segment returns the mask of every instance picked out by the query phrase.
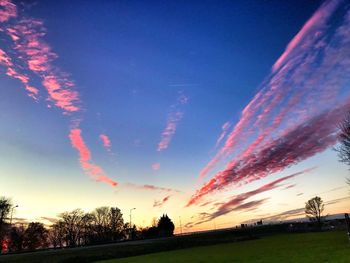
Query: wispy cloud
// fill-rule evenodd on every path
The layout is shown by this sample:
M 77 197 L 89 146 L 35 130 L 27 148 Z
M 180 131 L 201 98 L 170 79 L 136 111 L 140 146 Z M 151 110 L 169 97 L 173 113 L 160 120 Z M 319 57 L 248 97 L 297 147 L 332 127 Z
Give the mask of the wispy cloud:
M 39 91 L 38 89 L 34 87 L 29 84 L 29 78 L 27 75 L 18 73 L 19 72 L 14 69 L 14 65 L 11 58 L 8 56 L 4 50 L 0 49 L 0 65 L 2 65 L 6 67 L 6 75 L 13 78 L 18 80 L 24 85 L 25 89 L 28 93 L 28 96 L 32 97 L 35 100 L 37 100 Z
M 310 168 L 296 173 L 275 180 L 258 188 L 254 190 L 242 193 L 233 197 L 227 202 L 218 204 L 216 211 L 206 216 L 206 221 L 209 221 L 215 218 L 229 213 L 233 211 L 256 208 L 268 199 L 264 199 L 256 201 L 246 201 L 255 196 L 265 192 L 273 190 L 282 186 L 281 183 L 294 177 L 302 175 L 311 171 L 316 168 Z
M 152 168 L 155 172 L 156 171 L 160 169 L 160 163 L 154 163 L 152 164 Z
M 225 137 L 227 133 L 229 128 L 230 128 L 231 124 L 230 122 L 225 122 L 222 126 L 222 131 L 218 138 L 216 142 L 216 147 L 219 146 L 222 141 Z
M 248 220 L 242 223 L 250 223 L 255 222 L 259 220 L 268 221 L 281 221 L 291 219 L 297 217 L 305 217 L 305 208 L 296 208 L 298 209 L 293 209 L 284 211 L 280 213 L 270 216 L 257 218 L 255 219 Z
M 200 177 L 206 176 L 220 161 L 231 157 L 231 161 L 196 193 L 194 198 L 225 187 L 230 184 L 242 184 L 253 181 L 282 170 L 286 167 L 293 165 L 325 150 L 336 143 L 336 125 L 342 116 L 350 107 L 350 93 L 347 87 L 350 79 L 350 24 L 350 13 L 348 5 L 341 5 L 344 1 L 333 0 L 325 3 L 307 23 L 300 33 L 287 48 L 285 54 L 275 65 L 272 73 L 268 75 L 261 85 L 260 90 L 242 112 L 241 117 L 228 136 L 223 146 L 200 172 Z
M 292 184 L 288 185 L 282 189 L 285 190 L 290 189 L 295 187 L 297 185 L 295 184 Z
M 237 211 L 251 211 L 255 210 L 263 204 L 268 200 L 268 198 L 264 198 L 264 199 L 250 201 L 246 202 L 243 202 L 236 206 L 232 207 L 227 210 L 218 210 L 212 214 L 206 213 L 201 217 L 201 221 L 195 223 L 197 224 L 194 225 L 198 225 L 212 220 L 217 217 L 225 214 L 230 212 Z
M 158 145 L 157 151 L 162 151 L 168 148 L 169 145 L 176 131 L 177 127 L 179 123 L 182 119 L 184 114 L 183 108 L 182 106 L 188 102 L 188 97 L 181 93 L 177 99 L 177 101 L 173 106 L 172 104 L 171 109 L 168 115 L 166 126 L 161 135 L 161 139 Z
M 100 136 L 99 137 L 102 142 L 102 143 L 104 147 L 107 151 L 111 151 L 112 144 L 110 138 L 105 134 L 100 134 Z
M 10 77 L 17 79 L 23 84 L 29 96 L 38 101 L 39 97 L 39 87 L 33 87 L 30 83 L 30 79 L 32 75 L 39 78 L 43 88 L 47 90 L 48 96 L 47 101 L 52 102 L 47 107 L 54 105 L 60 109 L 65 115 L 71 115 L 71 129 L 69 137 L 74 148 L 78 150 L 80 157 L 80 164 L 84 171 L 97 181 L 102 181 L 114 186 L 118 185 L 105 174 L 101 167 L 94 164 L 91 159 L 91 155 L 90 151 L 83 140 L 79 126 L 82 119 L 76 115 L 81 112 L 79 93 L 75 90 L 75 85 L 69 74 L 54 64 L 58 56 L 44 39 L 47 31 L 42 20 L 36 19 L 23 14 L 23 10 L 18 9 L 16 5 L 8 0 L 0 0 L 0 20 L 1 24 L 0 33 L 7 35 L 7 39 L 10 41 L 9 45 L 4 45 L 10 52 L 0 49 L 0 64 L 6 68 L 6 74 Z
M 163 198 L 163 199 L 158 201 L 154 201 L 153 207 L 161 207 L 169 200 L 171 196 L 169 195 Z
M 178 190 L 170 188 L 162 187 L 157 186 L 148 184 L 141 185 L 130 183 L 126 183 L 125 182 L 124 187 L 128 187 L 142 190 L 155 191 L 172 192 L 181 192 Z
M 15 4 L 14 4 L 9 0 L 0 0 L 0 22 L 7 22 L 9 19 L 17 16 L 17 9 Z
M 92 163 L 91 153 L 84 141 L 81 134 L 82 133 L 80 129 L 72 129 L 70 132 L 69 137 L 71 141 L 72 146 L 79 152 L 79 158 L 80 164 L 83 170 L 96 181 L 103 182 L 107 183 L 114 187 L 117 186 L 117 183 L 107 176 L 100 166 L 96 165 L 97 164 Z
M 37 19 L 21 16 L 17 16 L 17 6 L 10 1 L 0 0 L 0 22 L 9 22 L 1 27 L 1 32 L 5 32 L 9 36 L 12 41 L 11 50 L 12 59 L 7 58 L 5 62 L 3 58 L 4 51 L 0 52 L 0 60 L 8 66 L 7 75 L 20 80 L 25 86 L 31 97 L 37 98 L 38 89 L 29 85 L 29 77 L 19 72 L 23 69 L 25 69 L 39 77 L 43 86 L 47 90 L 48 96 L 48 100 L 61 109 L 66 113 L 79 111 L 79 94 L 74 88 L 74 84 L 67 73 L 63 71 L 53 63 L 58 56 L 52 50 L 49 44 L 45 42 L 43 38 L 46 34 L 46 29 L 43 22 Z M 10 17 L 17 17 L 15 19 L 8 21 Z
M 283 53 L 275 63 L 272 68 L 274 72 L 275 71 L 281 68 L 282 65 L 286 63 L 288 59 L 292 59 L 296 55 L 295 53 L 296 49 L 302 45 L 305 45 L 305 41 L 308 44 L 312 44 L 314 40 L 313 39 L 320 29 L 324 29 L 327 27 L 327 23 L 330 17 L 334 12 L 343 0 L 332 0 L 334 1 L 327 0 L 323 4 L 312 16 L 304 25 L 300 31 L 297 34 L 291 41 L 288 45 Z

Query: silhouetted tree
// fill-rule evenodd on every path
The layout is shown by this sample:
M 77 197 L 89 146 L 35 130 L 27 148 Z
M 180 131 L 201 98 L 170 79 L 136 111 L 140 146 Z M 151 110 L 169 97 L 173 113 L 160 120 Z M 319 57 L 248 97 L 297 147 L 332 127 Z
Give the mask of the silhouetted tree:
M 316 222 L 317 222 L 318 226 L 321 226 L 322 215 L 324 208 L 323 200 L 319 197 L 317 196 L 307 201 L 305 205 L 305 212 L 307 216 L 311 221 Z
M 48 237 L 51 244 L 54 248 L 58 247 L 62 248 L 65 244 L 66 234 L 65 225 L 63 221 L 58 221 L 52 225 L 49 231 L 49 235 Z
M 142 237 L 146 239 L 155 238 L 157 238 L 159 236 L 159 232 L 157 226 L 150 226 L 152 227 L 145 228 L 141 230 Z
M 0 254 L 2 251 L 3 243 L 5 239 L 7 226 L 6 225 L 10 213 L 12 208 L 12 203 L 10 199 L 5 197 L 0 197 Z
M 100 207 L 95 209 L 92 213 L 93 217 L 93 223 L 96 237 L 95 241 L 100 242 L 104 242 L 108 240 L 109 224 L 109 208 L 107 207 Z
M 45 228 L 43 224 L 38 222 L 32 222 L 28 224 L 28 226 L 25 231 L 24 247 L 29 250 L 34 250 L 38 248 L 43 248 L 47 247 L 48 243 L 48 232 Z
M 169 217 L 165 214 L 164 213 L 160 219 L 159 219 L 157 227 L 159 232 L 159 236 L 164 237 L 172 236 L 174 231 L 175 227 L 173 223 Z
M 124 221 L 120 209 L 116 207 L 115 208 L 107 207 L 100 207 L 95 209 L 92 213 L 93 217 L 93 223 L 96 237 L 94 241 L 101 242 L 106 242 L 115 241 L 121 239 L 124 235 L 123 231 Z
M 81 245 L 87 245 L 93 243 L 94 228 L 93 223 L 93 215 L 90 213 L 86 213 L 82 216 L 81 227 L 81 233 L 80 231 L 81 242 L 80 240 Z
M 350 167 L 350 112 L 349 112 L 342 121 L 339 125 L 339 131 L 340 129 L 339 138 L 339 142 L 340 142 L 339 146 L 334 149 L 338 152 L 338 156 L 341 163 L 342 162 L 346 164 Z M 350 186 L 350 178 L 348 178 L 347 182 Z
M 110 227 L 112 240 L 113 241 L 119 240 L 124 237 L 123 228 L 124 225 L 123 214 L 122 214 L 120 209 L 116 207 L 115 208 L 111 207 L 113 208 L 110 208 L 109 227 Z
M 25 247 L 25 227 L 22 225 L 18 226 L 16 226 L 12 227 L 10 231 L 9 238 L 8 249 L 13 252 L 16 251 L 22 251 Z
M 82 229 L 82 224 L 84 213 L 81 209 L 76 209 L 70 212 L 65 212 L 60 215 L 61 219 L 63 223 L 65 232 L 65 242 L 67 246 L 71 246 L 72 247 L 76 246 L 80 244 L 80 241 Z

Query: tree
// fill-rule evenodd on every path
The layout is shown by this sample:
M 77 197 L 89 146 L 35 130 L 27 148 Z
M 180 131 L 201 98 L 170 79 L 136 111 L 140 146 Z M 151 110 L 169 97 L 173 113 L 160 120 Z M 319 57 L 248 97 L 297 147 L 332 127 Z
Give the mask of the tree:
M 51 244 L 54 248 L 58 247 L 62 248 L 64 246 L 65 242 L 65 225 L 63 221 L 58 221 L 52 225 L 49 231 L 49 235 L 48 237 Z
M 120 209 L 116 207 L 115 208 L 111 207 L 110 210 L 110 217 L 109 226 L 111 231 L 111 235 L 112 241 L 115 241 L 120 239 L 124 236 L 123 229 L 124 224 L 123 215 Z
M 9 236 L 9 242 L 8 247 L 9 251 L 22 251 L 25 247 L 24 242 L 25 244 L 25 227 L 22 225 L 18 226 L 15 226 L 11 228 Z
M 324 208 L 323 200 L 319 197 L 317 196 L 307 201 L 305 205 L 305 212 L 307 216 L 312 221 L 317 222 L 318 225 L 321 226 L 322 215 Z
M 48 232 L 45 228 L 43 224 L 38 222 L 30 222 L 28 226 L 25 231 L 25 236 L 24 245 L 26 249 L 30 250 L 34 250 L 38 248 L 43 248 L 47 247 L 48 242 Z
M 6 222 L 8 218 L 10 213 L 13 206 L 12 203 L 10 199 L 5 197 L 0 197 L 0 253 L 2 252 L 3 242 L 5 242 L 6 228 Z
M 340 145 L 336 148 L 335 149 L 338 153 L 339 161 L 344 163 L 348 165 L 350 169 L 350 112 L 349 112 L 342 121 L 339 125 L 339 131 L 340 129 L 339 138 Z M 347 182 L 350 186 L 350 178 L 348 178 Z
M 175 227 L 173 223 L 169 217 L 165 214 L 163 214 L 163 216 L 159 219 L 157 227 L 159 232 L 159 236 L 164 237 L 172 236 L 174 231 Z
M 76 209 L 70 212 L 65 212 L 60 215 L 61 219 L 60 219 L 63 223 L 65 235 L 65 244 L 68 246 L 74 247 L 80 244 L 82 229 L 82 224 L 84 213 L 81 209 Z

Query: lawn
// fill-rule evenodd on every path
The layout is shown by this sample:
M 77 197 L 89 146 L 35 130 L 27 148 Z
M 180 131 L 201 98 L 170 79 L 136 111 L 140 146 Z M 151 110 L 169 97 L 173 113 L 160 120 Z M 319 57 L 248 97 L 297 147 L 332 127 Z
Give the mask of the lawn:
M 347 238 L 345 231 L 337 231 L 335 232 L 312 233 L 294 234 L 283 234 L 266 237 L 260 239 L 247 241 L 199 247 L 151 254 L 140 256 L 112 260 L 100 261 L 99 263 L 177 263 L 214 263 L 218 262 L 222 263 L 243 262 L 305 262 L 350 262 L 350 244 Z

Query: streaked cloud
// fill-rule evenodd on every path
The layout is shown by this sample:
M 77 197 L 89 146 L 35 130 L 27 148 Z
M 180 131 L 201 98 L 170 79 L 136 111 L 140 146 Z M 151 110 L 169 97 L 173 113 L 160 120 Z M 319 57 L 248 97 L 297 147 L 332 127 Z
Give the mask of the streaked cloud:
M 19 72 L 14 69 L 14 65 L 11 58 L 8 56 L 4 50 L 0 49 L 0 65 L 2 65 L 6 67 L 6 75 L 13 78 L 18 80 L 24 85 L 25 89 L 28 93 L 28 96 L 32 97 L 35 100 L 37 100 L 39 91 L 38 89 L 34 87 L 29 84 L 29 78 L 27 75 L 18 73 Z
M 161 207 L 169 200 L 171 196 L 169 195 L 163 198 L 163 199 L 158 201 L 154 201 L 153 207 Z
M 223 188 L 231 184 L 240 185 L 262 178 L 270 174 L 281 171 L 288 167 L 324 151 L 336 143 L 337 139 L 336 133 L 337 125 L 344 113 L 348 111 L 350 104 L 348 84 L 350 79 L 350 21 L 350 14 L 349 7 L 342 1 L 332 0 L 323 4 L 311 19 L 307 22 L 302 30 L 286 49 L 285 54 L 275 65 L 272 73 L 266 77 L 260 87 L 259 91 L 241 113 L 241 117 L 228 136 L 223 146 L 200 172 L 200 177 L 204 177 L 223 160 L 231 159 L 223 170 L 217 173 L 200 189 L 195 194 L 192 199 Z
M 222 126 L 222 131 L 218 138 L 216 142 L 216 147 L 220 145 L 222 141 L 225 137 L 227 133 L 229 128 L 230 128 L 231 124 L 230 122 L 225 122 Z
M 14 4 L 9 0 L 0 0 L 0 22 L 6 22 L 11 18 L 13 18 L 17 16 L 17 9 L 15 4 Z
M 342 0 L 331 0 L 333 1 L 327 0 L 322 5 L 312 16 L 304 25 L 300 31 L 297 34 L 291 41 L 288 45 L 283 53 L 275 63 L 272 68 L 273 71 L 276 71 L 288 61 L 288 59 L 292 59 L 296 52 L 297 48 L 306 43 L 308 44 L 312 44 L 314 40 L 313 39 L 315 34 L 318 34 L 320 28 L 324 29 L 327 27 L 327 23 L 330 17 L 341 3 L 344 1 Z
M 100 136 L 99 137 L 102 142 L 102 143 L 104 147 L 107 151 L 111 151 L 112 144 L 110 138 L 105 134 L 100 134 Z
M 224 203 L 220 203 L 216 205 L 216 211 L 206 216 L 206 221 L 209 221 L 215 218 L 229 213 L 233 211 L 249 209 L 256 208 L 268 199 L 264 199 L 256 201 L 246 201 L 255 196 L 265 192 L 273 190 L 282 186 L 281 183 L 294 177 L 302 175 L 311 171 L 316 168 L 310 168 L 278 179 L 277 179 L 254 190 L 242 193 L 233 197 L 229 201 Z
M 1 32 L 5 32 L 10 38 L 13 44 L 10 45 L 11 51 L 11 57 L 4 58 L 4 50 L 0 51 L 0 61 L 7 66 L 7 75 L 20 80 L 24 85 L 30 96 L 37 99 L 38 89 L 29 84 L 29 75 L 20 73 L 23 69 L 34 74 L 40 78 L 43 86 L 46 90 L 48 94 L 48 100 L 61 109 L 66 113 L 75 112 L 80 110 L 79 103 L 79 93 L 74 89 L 74 84 L 67 73 L 63 71 L 53 63 L 59 55 L 53 52 L 49 44 L 44 41 L 44 37 L 47 33 L 43 21 L 26 16 L 21 14 L 17 16 L 17 8 L 15 4 L 10 1 L 0 0 L 0 22 L 9 22 L 1 27 Z M 16 17 L 16 19 L 6 21 L 12 17 Z M 26 68 L 23 67 L 25 64 Z
M 291 184 L 286 186 L 282 189 L 285 190 L 290 189 L 295 187 L 297 185 L 295 184 Z
M 82 137 L 82 132 L 80 129 L 76 128 L 71 130 L 69 136 L 72 146 L 78 151 L 80 164 L 83 170 L 93 179 L 99 182 L 104 182 L 109 184 L 114 187 L 117 186 L 117 182 L 116 182 L 107 176 L 101 167 L 97 165 L 92 162 L 91 153 L 87 146 L 86 145 Z
M 156 191 L 173 192 L 181 192 L 178 190 L 170 188 L 162 187 L 157 186 L 148 184 L 141 185 L 130 183 L 126 183 L 125 182 L 124 187 L 128 187 L 143 190 Z
M 152 164 L 152 168 L 155 172 L 156 171 L 160 169 L 160 163 L 154 163 Z
M 177 129 L 177 127 L 179 123 L 182 119 L 184 114 L 183 108 L 182 106 L 188 102 L 188 97 L 181 93 L 180 94 L 177 99 L 177 102 L 173 105 L 171 107 L 170 111 L 168 115 L 166 126 L 161 135 L 161 139 L 158 145 L 157 151 L 161 152 L 168 148 L 169 145 Z

